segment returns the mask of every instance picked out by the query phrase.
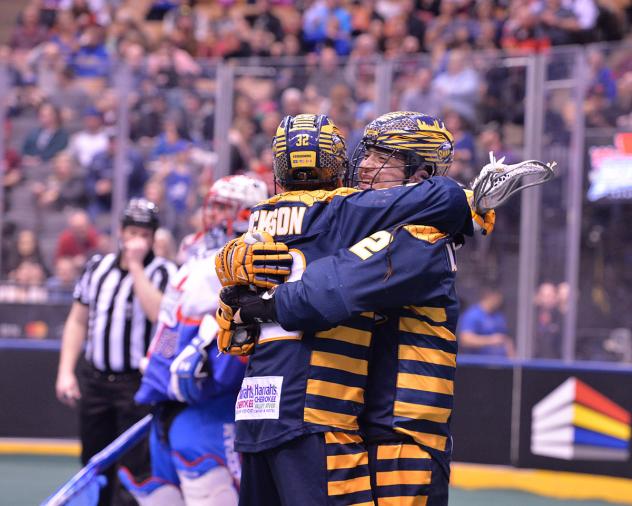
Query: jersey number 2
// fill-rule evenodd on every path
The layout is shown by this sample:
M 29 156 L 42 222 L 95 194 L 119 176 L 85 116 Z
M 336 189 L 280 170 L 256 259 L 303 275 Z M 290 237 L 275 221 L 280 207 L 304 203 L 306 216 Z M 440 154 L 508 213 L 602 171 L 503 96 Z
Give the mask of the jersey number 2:
M 379 231 L 364 239 L 363 239 L 348 249 L 363 260 L 367 259 L 375 253 L 380 251 L 389 245 L 393 239 L 392 235 L 387 231 Z

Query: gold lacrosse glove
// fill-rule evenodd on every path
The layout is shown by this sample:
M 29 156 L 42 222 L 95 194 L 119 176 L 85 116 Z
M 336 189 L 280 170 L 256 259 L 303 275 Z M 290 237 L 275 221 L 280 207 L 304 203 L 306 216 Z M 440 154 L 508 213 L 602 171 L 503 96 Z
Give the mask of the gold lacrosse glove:
M 495 210 L 491 209 L 480 215 L 474 207 L 474 192 L 471 190 L 464 189 L 471 212 L 471 215 L 475 230 L 476 231 L 480 230 L 483 235 L 489 235 L 493 231 L 496 218 Z
M 292 259 L 287 246 L 283 243 L 275 242 L 271 235 L 266 232 L 253 232 L 229 241 L 217 254 L 215 260 L 216 273 L 223 286 L 240 285 L 252 285 L 262 288 L 271 288 L 285 282 L 291 271 Z

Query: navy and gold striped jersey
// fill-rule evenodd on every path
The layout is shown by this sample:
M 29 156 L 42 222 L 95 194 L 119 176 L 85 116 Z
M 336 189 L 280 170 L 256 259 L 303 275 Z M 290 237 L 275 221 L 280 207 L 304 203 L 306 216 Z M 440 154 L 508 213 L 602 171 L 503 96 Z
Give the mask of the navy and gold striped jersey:
M 303 434 L 328 431 L 359 431 L 358 417 L 364 406 L 370 347 L 375 323 L 374 313 L 343 308 L 344 318 L 336 322 L 337 326 L 326 324 L 312 330 L 292 332 L 291 325 L 277 327 L 276 332 L 263 332 L 250 358 L 243 385 L 236 404 L 237 437 L 235 446 L 239 451 L 254 452 L 272 448 Z M 357 191 L 348 189 L 328 191 L 290 192 L 276 196 L 252 208 L 250 230 L 264 230 L 288 245 L 297 260 L 307 266 L 335 253 L 340 249 L 355 246 L 357 259 L 374 251 L 385 251 L 390 242 L 385 230 L 401 229 L 403 234 L 408 225 L 427 223 L 448 234 L 471 231 L 470 213 L 464 193 L 456 183 L 447 178 L 434 178 L 422 183 L 382 190 Z M 337 296 L 339 288 L 335 273 L 328 278 L 318 279 L 318 296 L 326 304 L 346 304 Z M 399 275 L 381 281 L 387 285 L 401 283 Z M 383 307 L 385 302 L 372 300 L 371 307 Z M 376 275 L 370 272 L 366 279 Z
M 371 341 L 368 369 L 368 381 L 364 391 L 364 405 L 360 420 L 360 426 L 367 442 L 413 440 L 434 456 L 447 471 L 451 449 L 449 422 L 452 409 L 457 347 L 455 332 L 458 314 L 458 303 L 455 290 L 456 263 L 452 238 L 434 227 L 408 225 L 378 232 L 347 249 L 342 249 L 332 256 L 320 259 L 308 266 L 300 281 L 279 286 L 274 294 L 279 324 L 289 329 L 297 328 L 318 330 L 328 325 L 334 325 L 361 311 L 374 310 L 378 316 Z M 388 246 L 380 248 L 380 241 Z

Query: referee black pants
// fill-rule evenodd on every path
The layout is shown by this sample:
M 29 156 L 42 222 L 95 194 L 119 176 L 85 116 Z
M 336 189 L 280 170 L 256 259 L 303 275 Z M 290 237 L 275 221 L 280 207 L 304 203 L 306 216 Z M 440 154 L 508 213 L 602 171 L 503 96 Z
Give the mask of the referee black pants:
M 148 408 L 136 405 L 133 398 L 140 385 L 141 373 L 108 374 L 99 371 L 84 362 L 80 367 L 78 376 L 81 393 L 79 408 L 80 435 L 82 447 L 81 459 L 84 466 L 90 458 L 104 448 L 122 433 L 149 412 Z M 119 506 L 136 505 L 135 499 L 119 484 L 117 476 L 117 465 L 110 468 L 106 474 L 107 484 L 105 488 L 101 489 L 99 506 Z M 120 464 L 128 467 L 135 477 L 142 478 L 150 474 L 150 465 L 148 443 L 144 440 L 122 457 Z

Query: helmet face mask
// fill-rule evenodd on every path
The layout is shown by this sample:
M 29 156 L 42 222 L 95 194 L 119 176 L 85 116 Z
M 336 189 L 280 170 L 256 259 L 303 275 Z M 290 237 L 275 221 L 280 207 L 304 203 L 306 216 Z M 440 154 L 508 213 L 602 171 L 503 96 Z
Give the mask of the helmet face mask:
M 352 179 L 353 186 L 362 190 L 371 188 L 378 189 L 402 184 L 408 181 L 407 174 L 408 170 L 405 158 L 395 150 L 387 150 L 371 146 L 364 146 L 364 149 L 358 149 L 354 150 L 353 165 L 356 169 L 354 172 Z
M 226 201 L 210 198 L 205 200 L 202 210 L 202 222 L 205 231 L 209 231 L 216 227 L 224 225 L 225 226 L 236 218 L 239 208 L 235 202 Z
M 382 186 L 392 186 L 420 180 L 437 175 L 447 174 L 454 152 L 454 139 L 443 123 L 436 118 L 424 114 L 406 111 L 385 114 L 372 121 L 365 129 L 363 138 L 354 151 L 351 163 L 351 170 L 347 179 L 347 184 L 354 187 L 367 188 L 378 188 L 373 185 L 379 181 Z M 394 165 L 402 169 L 403 173 L 400 177 L 394 178 L 379 173 L 387 170 Z M 383 153 L 381 165 L 375 163 L 375 159 L 368 161 L 372 153 Z M 367 171 L 371 177 L 367 177 Z
M 273 165 L 275 184 L 278 183 L 286 190 L 334 189 L 340 186 L 348 167 L 348 161 L 344 139 L 335 124 L 325 115 L 302 114 L 294 116 L 285 116 L 278 128 L 272 144 L 274 158 Z
M 238 219 L 240 211 L 249 209 L 268 197 L 267 188 L 264 182 L 244 175 L 236 175 L 223 177 L 215 181 L 207 193 L 203 205 L 202 218 L 204 229 L 208 231 L 217 226 L 223 226 L 227 229 L 232 229 L 232 223 Z

